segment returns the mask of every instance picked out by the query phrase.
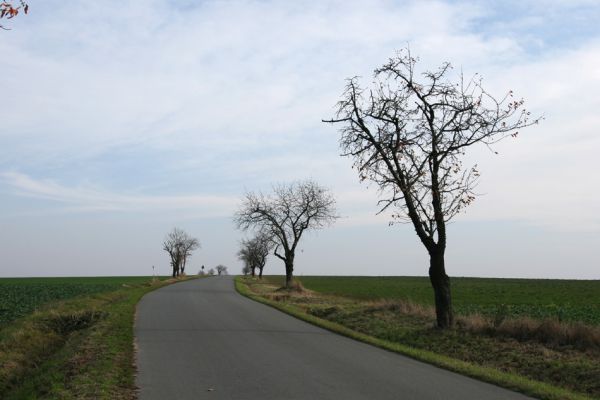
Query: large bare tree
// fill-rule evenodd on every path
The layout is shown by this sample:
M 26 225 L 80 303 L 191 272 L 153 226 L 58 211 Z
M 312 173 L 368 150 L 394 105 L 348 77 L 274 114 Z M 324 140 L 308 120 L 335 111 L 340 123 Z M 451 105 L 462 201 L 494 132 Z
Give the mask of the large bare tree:
M 193 251 L 199 248 L 200 244 L 197 239 L 192 237 L 180 228 L 175 228 L 170 232 L 168 233 L 163 243 L 163 249 L 170 255 L 172 270 L 172 276 L 175 277 L 185 272 L 185 267 L 188 257 L 190 257 Z
M 253 229 L 271 238 L 274 246 L 273 254 L 284 262 L 286 273 L 285 286 L 290 288 L 293 278 L 294 260 L 298 243 L 305 231 L 313 229 L 320 229 L 333 223 L 336 218 L 335 200 L 328 190 L 311 180 L 305 180 L 286 185 L 274 185 L 272 194 L 268 195 L 261 193 L 247 193 L 240 208 L 233 219 L 241 230 Z
M 498 100 L 483 89 L 481 79 L 477 76 L 467 80 L 460 73 L 453 81 L 451 64 L 445 62 L 438 70 L 417 73 L 415 69 L 418 59 L 412 57 L 409 50 L 405 49 L 399 52 L 385 64 L 374 71 L 374 86 L 368 90 L 361 87 L 358 78 L 349 79 L 335 117 L 324 122 L 340 124 L 342 156 L 352 157 L 361 180 L 371 180 L 381 189 L 380 212 L 390 208 L 394 210 L 393 218 L 397 221 L 412 223 L 417 235 L 430 254 L 429 275 L 434 292 L 438 327 L 445 328 L 453 325 L 450 280 L 446 273 L 444 256 L 447 242 L 446 224 L 475 198 L 474 188 L 480 174 L 475 166 L 465 168 L 462 161 L 466 148 L 479 143 L 488 147 L 509 136 L 517 136 L 516 130 L 540 121 L 529 119 L 530 113 L 523 108 L 524 101 L 513 97 L 512 90 Z
M 259 278 L 262 278 L 264 266 L 265 266 L 268 255 L 273 245 L 273 240 L 269 235 L 263 232 L 259 232 L 256 236 L 250 239 L 244 240 L 241 241 L 241 247 L 238 253 L 238 257 L 249 269 L 253 277 L 255 276 L 257 267 L 259 271 Z

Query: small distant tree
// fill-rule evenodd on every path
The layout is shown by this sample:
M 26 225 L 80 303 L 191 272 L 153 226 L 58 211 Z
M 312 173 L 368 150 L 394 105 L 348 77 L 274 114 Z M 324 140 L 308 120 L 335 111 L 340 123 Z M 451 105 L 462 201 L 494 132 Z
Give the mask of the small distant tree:
M 170 257 L 170 261 L 172 269 L 172 277 L 178 276 L 179 272 L 179 266 L 182 260 L 182 255 L 181 246 L 185 238 L 185 234 L 182 230 L 178 228 L 174 228 L 171 232 L 168 233 L 163 243 L 163 249 L 168 253 Z
M 221 264 L 220 264 L 215 267 L 218 275 L 226 275 L 228 274 L 227 267 Z
M 238 258 L 244 262 L 245 266 L 248 266 L 254 278 L 256 269 L 259 269 L 259 278 L 262 278 L 264 268 L 269 253 L 273 247 L 273 240 L 269 235 L 263 232 L 259 232 L 254 238 L 247 240 L 242 240 L 241 244 L 241 248 L 238 253 Z
M 237 256 L 238 254 L 238 259 L 242 261 L 243 263 L 243 272 L 246 271 L 248 272 L 243 275 L 251 274 L 252 277 L 256 276 L 255 275 L 255 266 L 253 267 L 251 258 L 248 250 L 245 246 L 243 240 L 242 243 L 242 248 L 238 251 Z
M 215 275 L 215 270 L 212 268 L 211 267 L 208 271 L 208 275 L 212 276 Z
M 177 277 L 185 272 L 185 265 L 192 252 L 200 247 L 199 241 L 196 239 L 191 237 L 184 231 L 178 228 L 174 228 L 171 232 L 168 233 L 163 243 L 163 249 L 169 254 L 172 268 L 172 276 Z
M 244 276 L 247 276 L 249 273 L 250 275 L 251 269 L 248 264 L 244 264 L 243 269 L 242 267 L 242 272 Z
M 277 185 L 273 187 L 273 194 L 267 195 L 260 193 L 248 193 L 234 219 L 238 228 L 244 230 L 253 229 L 269 237 L 274 245 L 274 255 L 283 261 L 285 265 L 286 274 L 285 287 L 290 288 L 292 284 L 295 254 L 299 242 L 305 230 L 319 229 L 332 224 L 336 218 L 335 200 L 328 190 L 311 180 L 307 180 L 285 185 Z
M 0 19 L 11 19 L 17 16 L 22 10 L 24 14 L 28 14 L 29 8 L 28 4 L 22 0 L 18 3 L 11 1 L 0 1 Z M 9 29 L 0 24 L 0 29 L 9 30 Z
M 415 70 L 416 60 L 407 48 L 374 72 L 375 80 L 373 89 L 362 89 L 357 78 L 349 79 L 335 118 L 323 121 L 341 125 L 340 145 L 344 156 L 351 157 L 361 180 L 371 180 L 381 189 L 380 211 L 390 208 L 396 210 L 392 217 L 396 221 L 412 223 L 418 237 L 429 253 L 429 276 L 434 292 L 438 328 L 447 328 L 453 325 L 450 284 L 445 268 L 446 223 L 475 200 L 474 188 L 480 175 L 476 166 L 464 169 L 462 160 L 468 147 L 481 143 L 489 148 L 499 141 L 510 136 L 517 137 L 517 130 L 540 120 L 529 121 L 530 113 L 523 108 L 524 100 L 513 98 L 512 90 L 498 100 L 483 89 L 481 79 L 476 77 L 466 81 L 462 75 L 455 83 L 449 77 L 451 66 L 445 62 L 439 69 L 418 74 Z

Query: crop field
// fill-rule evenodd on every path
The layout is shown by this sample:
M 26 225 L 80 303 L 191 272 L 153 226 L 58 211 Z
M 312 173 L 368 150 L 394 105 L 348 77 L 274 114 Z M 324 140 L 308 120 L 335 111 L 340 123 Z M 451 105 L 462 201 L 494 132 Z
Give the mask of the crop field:
M 528 316 L 535 318 L 556 318 L 562 321 L 577 321 L 593 325 L 600 325 L 600 280 L 552 280 L 481 278 L 451 278 L 454 310 L 459 314 L 465 315 L 477 313 L 487 316 L 492 316 L 501 313 L 508 317 Z M 298 278 L 306 288 L 326 294 L 332 294 L 364 300 L 395 299 L 407 300 L 424 305 L 433 305 L 433 294 L 428 277 L 348 277 L 305 276 Z M 276 276 L 269 276 L 270 281 L 281 283 L 284 278 Z
M 69 277 L 67 278 L 0 278 L 0 327 L 11 321 L 28 314 L 47 303 L 54 301 L 103 292 L 114 291 L 126 285 L 147 282 L 151 277 Z

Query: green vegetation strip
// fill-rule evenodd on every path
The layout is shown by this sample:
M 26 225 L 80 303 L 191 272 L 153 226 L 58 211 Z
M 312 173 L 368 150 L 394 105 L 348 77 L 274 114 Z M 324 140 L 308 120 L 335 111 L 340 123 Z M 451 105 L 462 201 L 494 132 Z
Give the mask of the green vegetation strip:
M 146 283 L 152 278 L 148 277 L 137 276 L 135 277 L 68 277 L 46 278 L 0 278 L 0 328 L 13 320 L 26 316 L 45 304 L 50 302 L 117 290 L 126 285 L 134 285 Z
M 539 318 L 555 318 L 561 321 L 578 322 L 594 325 L 600 325 L 600 280 L 517 279 L 451 277 L 454 311 L 460 315 L 479 314 L 492 317 L 502 313 L 508 318 L 526 317 Z M 300 279 L 305 288 L 321 293 L 338 295 L 361 300 L 393 299 L 398 300 L 408 300 L 422 305 L 433 306 L 433 298 L 431 286 L 428 277 L 376 277 L 354 276 L 350 277 L 318 276 L 304 276 Z M 267 280 L 275 284 L 281 284 L 282 276 L 265 276 Z
M 136 304 L 148 292 L 177 281 L 173 280 L 158 281 L 147 278 L 112 278 L 113 287 L 91 295 L 77 297 L 67 300 L 47 303 L 31 314 L 14 321 L 0 330 L 0 399 L 44 398 L 77 399 L 135 399 L 133 327 Z M 95 279 L 106 278 L 77 278 L 84 285 Z
M 270 306 L 305 321 L 339 334 L 388 350 L 399 353 L 430 364 L 519 392 L 542 399 L 553 400 L 579 400 L 592 399 L 590 397 L 545 383 L 537 381 L 518 375 L 456 359 L 429 351 L 412 347 L 396 342 L 384 340 L 359 332 L 337 323 L 323 319 L 307 313 L 303 309 L 283 301 L 276 301 L 268 299 L 252 291 L 242 277 L 238 276 L 235 281 L 236 290 L 241 294 L 256 301 Z

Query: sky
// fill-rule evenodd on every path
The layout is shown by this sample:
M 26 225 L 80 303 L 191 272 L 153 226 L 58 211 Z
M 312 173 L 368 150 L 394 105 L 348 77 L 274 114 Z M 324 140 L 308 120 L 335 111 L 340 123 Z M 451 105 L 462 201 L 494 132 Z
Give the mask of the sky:
M 428 255 L 409 224 L 389 226 L 390 215 L 377 215 L 377 188 L 359 182 L 350 159 L 340 157 L 338 128 L 320 121 L 333 116 L 347 77 L 359 76 L 368 85 L 374 70 L 406 45 L 420 58 L 419 69 L 433 69 L 447 60 L 466 75 L 481 74 L 486 89 L 499 97 L 512 89 L 534 115 L 545 117 L 541 124 L 522 130 L 518 138 L 504 141 L 494 150 L 474 147 L 466 154 L 466 163 L 477 164 L 481 175 L 477 200 L 449 225 L 446 266 L 449 276 L 600 279 L 600 180 L 598 173 L 600 110 L 600 4 L 596 1 L 277 1 L 162 1 L 45 2 L 31 0 L 29 14 L 3 23 L 12 30 L 0 32 L 0 88 L 3 100 L 0 112 L 0 277 L 45 276 L 151 275 L 153 265 L 161 275 L 169 273 L 169 260 L 161 245 L 167 231 L 178 226 L 199 239 L 202 247 L 189 261 L 190 272 L 224 263 L 233 274 L 242 270 L 235 254 L 245 233 L 237 231 L 231 219 L 246 191 L 269 191 L 272 184 L 311 178 L 330 189 L 335 196 L 340 219 L 331 227 L 305 235 L 296 258 L 296 275 L 427 275 Z M 271 256 L 264 273 L 283 274 L 283 262 Z

